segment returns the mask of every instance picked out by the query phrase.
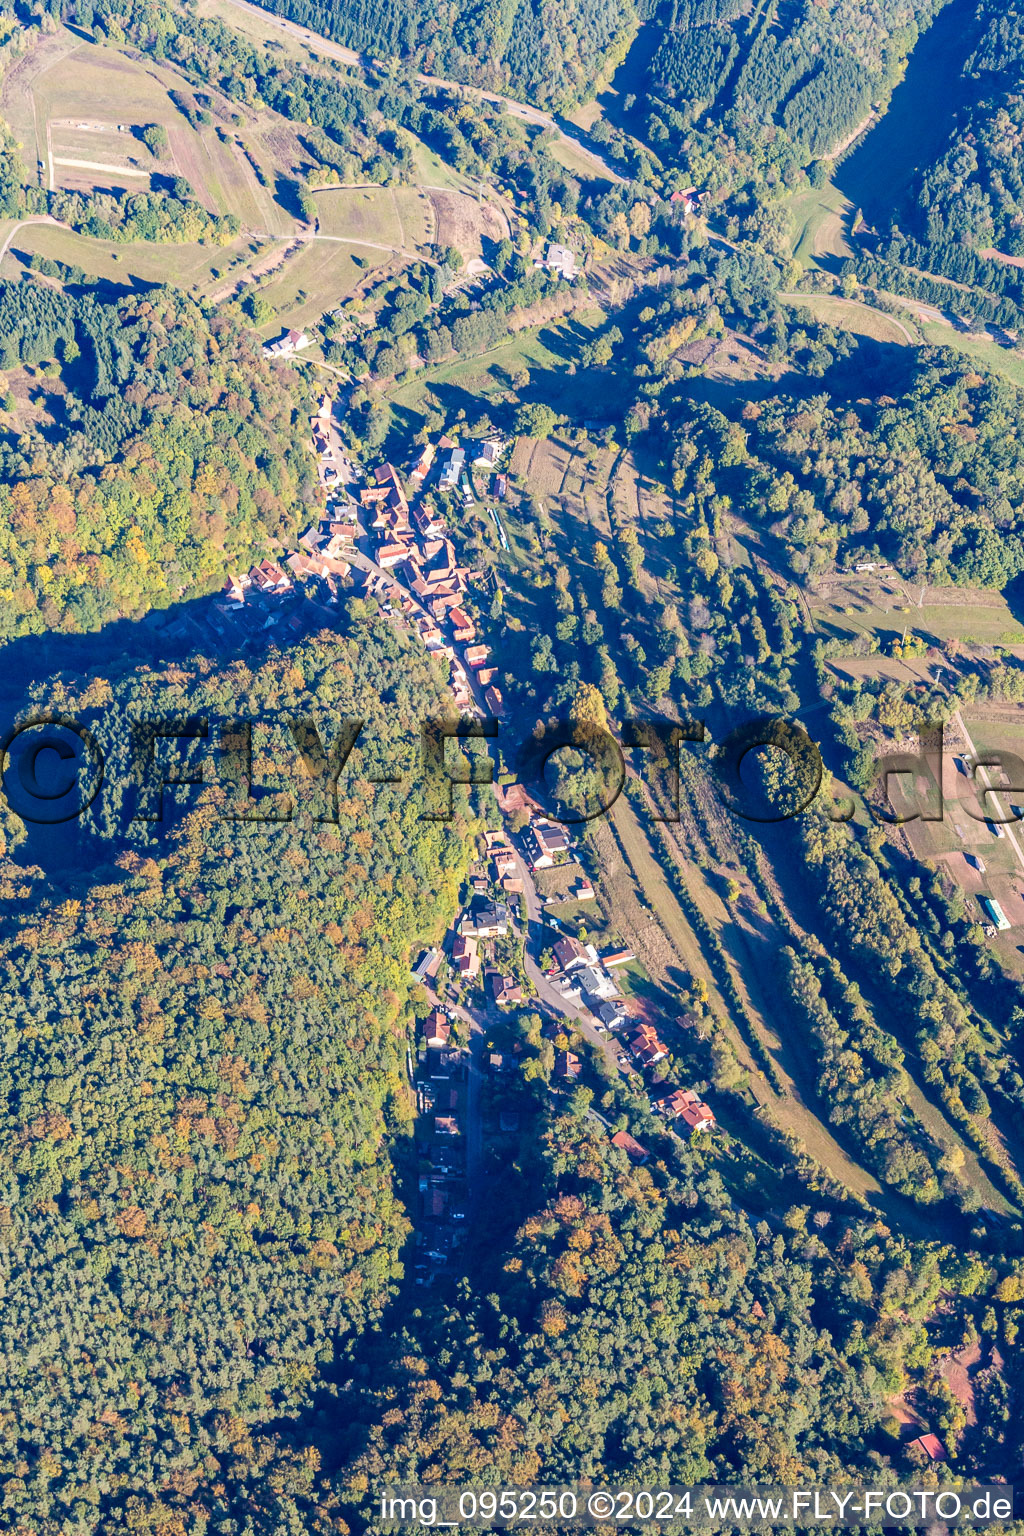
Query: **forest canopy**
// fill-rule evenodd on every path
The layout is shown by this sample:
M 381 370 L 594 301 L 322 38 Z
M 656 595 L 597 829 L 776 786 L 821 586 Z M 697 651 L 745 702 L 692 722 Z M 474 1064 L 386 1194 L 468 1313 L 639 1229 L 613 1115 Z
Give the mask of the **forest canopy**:
M 307 407 L 295 375 L 271 368 L 241 325 L 224 316 L 210 316 L 195 302 L 172 289 L 121 297 L 61 292 L 27 281 L 0 284 L 0 368 L 11 405 L 32 399 L 38 408 L 0 440 L 0 637 L 57 629 L 88 630 L 119 614 L 131 615 L 209 590 L 233 568 L 292 533 L 318 492 L 305 440 Z

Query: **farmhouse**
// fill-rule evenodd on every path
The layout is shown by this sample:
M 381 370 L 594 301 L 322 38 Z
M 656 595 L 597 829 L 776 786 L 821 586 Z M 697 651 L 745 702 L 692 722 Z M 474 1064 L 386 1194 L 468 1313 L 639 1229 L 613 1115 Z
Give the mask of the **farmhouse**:
M 270 357 L 282 357 L 289 356 L 311 345 L 311 338 L 304 332 L 288 329 L 275 341 L 264 346 L 263 351 L 264 355 Z
M 551 242 L 548 246 L 545 257 L 534 265 L 542 267 L 550 273 L 555 274 L 568 281 L 572 280 L 577 273 L 575 252 L 568 247 Z

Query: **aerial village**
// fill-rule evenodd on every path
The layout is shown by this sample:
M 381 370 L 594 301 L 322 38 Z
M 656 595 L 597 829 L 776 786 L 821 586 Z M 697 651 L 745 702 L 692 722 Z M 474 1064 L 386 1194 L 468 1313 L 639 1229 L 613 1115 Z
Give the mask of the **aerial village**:
M 420 1114 L 417 1142 L 422 1208 L 417 1233 L 417 1281 L 427 1283 L 443 1271 L 464 1237 L 481 1166 L 503 1167 L 514 1154 L 514 1141 L 530 1111 L 527 1058 L 514 1028 L 504 1027 L 517 1009 L 541 1019 L 541 1037 L 554 1048 L 547 1092 L 555 1098 L 598 1078 L 590 1071 L 583 1042 L 606 1055 L 644 1093 L 669 1132 L 685 1139 L 715 1130 L 715 1114 L 697 1091 L 674 1083 L 666 1073 L 669 1049 L 616 978 L 635 958 L 627 949 L 600 951 L 571 931 L 575 924 L 550 910 L 558 901 L 537 891 L 536 876 L 549 868 L 573 875 L 567 894 L 573 902 L 593 900 L 597 892 L 583 869 L 584 854 L 519 784 L 495 787 L 507 829 L 484 831 L 460 909 L 443 941 L 420 953 L 411 972 L 429 1011 L 419 1021 L 410 1068 Z M 613 1144 L 639 1165 L 649 1160 L 649 1150 L 625 1129 L 615 1129 L 592 1107 L 587 1114 L 603 1126 Z
M 644 1092 L 668 1131 L 685 1139 L 714 1130 L 716 1116 L 695 1089 L 673 1083 L 665 1074 L 670 1051 L 635 1001 L 624 995 L 621 975 L 635 957 L 626 949 L 603 953 L 579 935 L 586 930 L 549 910 L 558 900 L 537 890 L 537 877 L 547 871 L 573 872 L 564 896 L 576 904 L 595 900 L 596 890 L 583 865 L 584 853 L 521 784 L 495 784 L 504 830 L 486 830 L 457 916 L 443 942 L 419 955 L 411 977 L 427 1007 L 409 1044 L 408 1070 L 416 1094 L 420 1208 L 416 1232 L 416 1279 L 424 1284 L 445 1271 L 466 1235 L 479 1174 L 489 1156 L 510 1157 L 530 1100 L 523 1074 L 522 1047 L 502 1024 L 520 1008 L 540 1015 L 543 1035 L 554 1047 L 548 1093 L 563 1094 L 586 1079 L 585 1040 Z M 447 434 L 418 448 L 402 475 L 389 461 L 362 473 L 340 441 L 330 396 L 323 396 L 311 420 L 311 440 L 326 501 L 324 513 L 299 539 L 296 550 L 231 576 L 212 606 L 211 625 L 222 635 L 298 634 L 321 626 L 354 597 L 374 598 L 391 621 L 411 627 L 428 653 L 449 662 L 451 698 L 460 712 L 500 719 L 505 707 L 490 654 L 464 604 L 469 587 L 483 578 L 460 563 L 444 517 L 421 498 L 427 483 L 472 505 L 483 481 L 500 542 L 508 547 L 499 507 L 507 494 L 506 443 L 497 436 L 462 444 Z M 587 1112 L 605 1127 L 612 1143 L 638 1165 L 648 1160 L 649 1150 L 625 1129 L 613 1129 L 593 1107 Z
M 450 662 L 452 695 L 459 711 L 500 718 L 505 709 L 488 648 L 478 643 L 476 623 L 463 606 L 470 582 L 483 579 L 458 561 L 443 517 L 419 501 L 419 494 L 434 470 L 438 490 L 458 494 L 467 505 L 476 501 L 469 466 L 488 481 L 496 501 L 504 500 L 508 477 L 498 468 L 507 445 L 493 436 L 467 449 L 446 435 L 418 450 L 406 473 L 412 506 L 398 470 L 390 462 L 378 466 L 358 485 L 359 472 L 339 440 L 330 396 L 323 396 L 311 421 L 312 440 L 326 497 L 325 514 L 299 537 L 298 548 L 277 561 L 265 560 L 244 572 L 230 575 L 208 621 L 219 634 L 254 635 L 278 629 L 298 635 L 337 615 L 340 605 L 355 597 L 378 599 L 384 612 L 409 622 L 430 654 Z M 508 545 L 497 507 L 488 508 L 503 545 Z

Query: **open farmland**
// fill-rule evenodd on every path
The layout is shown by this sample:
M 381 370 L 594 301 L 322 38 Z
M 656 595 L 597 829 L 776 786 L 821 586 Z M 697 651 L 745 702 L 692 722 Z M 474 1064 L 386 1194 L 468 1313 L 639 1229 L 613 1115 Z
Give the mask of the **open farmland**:
M 211 281 L 215 272 L 224 272 L 237 247 L 218 248 L 193 244 L 161 244 L 149 242 L 119 243 L 95 239 L 52 224 L 24 223 L 16 228 L 0 267 L 0 277 L 15 278 L 34 253 L 81 268 L 90 275 L 122 286 L 134 278 L 145 284 L 173 283 L 179 286 L 199 290 Z
M 357 286 L 369 268 L 384 265 L 391 259 L 387 253 L 350 247 L 337 241 L 310 239 L 296 247 L 259 288 L 259 293 L 274 309 L 274 319 L 262 328 L 267 335 L 274 335 L 284 326 L 300 328 L 313 322 L 326 311 L 335 307 Z
M 198 200 L 213 214 L 235 214 L 245 231 L 283 236 L 295 230 L 295 221 L 270 192 L 278 177 L 295 175 L 306 161 L 294 126 L 270 112 L 245 109 L 207 92 L 212 122 L 195 128 L 175 100 L 187 105 L 194 97 L 174 70 L 151 63 L 144 66 L 114 47 L 86 41 L 65 29 L 41 39 L 6 75 L 0 97 L 0 113 L 9 121 L 40 186 L 85 191 L 118 187 L 132 193 L 149 189 L 152 174 L 184 177 Z M 153 123 L 166 129 L 167 147 L 154 156 L 142 140 L 142 130 Z
M 415 249 L 434 242 L 435 224 L 431 203 L 427 193 L 417 188 L 390 188 L 368 186 L 349 188 L 328 188 L 315 192 L 319 233 L 373 246 L 385 246 L 395 251 Z
M 851 641 L 874 636 L 885 646 L 900 638 L 905 629 L 938 647 L 955 640 L 965 645 L 1024 644 L 1024 634 L 1002 594 L 989 589 L 940 588 L 907 584 L 891 568 L 882 574 L 854 573 L 829 577 L 810 598 L 811 613 L 821 633 L 835 637 L 848 636 Z

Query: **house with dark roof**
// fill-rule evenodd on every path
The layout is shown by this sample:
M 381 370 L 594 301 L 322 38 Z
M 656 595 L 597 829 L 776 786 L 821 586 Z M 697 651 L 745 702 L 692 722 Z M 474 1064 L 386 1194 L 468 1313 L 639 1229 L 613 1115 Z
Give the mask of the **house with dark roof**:
M 502 976 L 496 971 L 489 971 L 487 977 L 494 1003 L 500 1008 L 524 1001 L 522 987 L 510 976 Z
M 474 897 L 467 912 L 459 924 L 460 935 L 470 935 L 477 939 L 504 936 L 509 932 L 509 909 L 505 903 L 491 901 L 486 898 Z
M 586 950 L 580 941 L 570 935 L 558 940 L 553 947 L 554 958 L 560 970 L 567 972 L 587 964 L 588 958 Z

